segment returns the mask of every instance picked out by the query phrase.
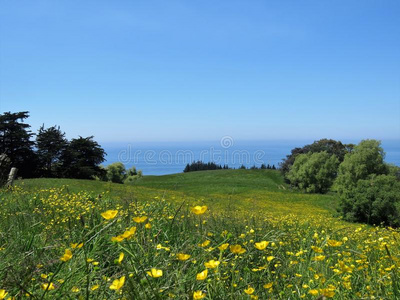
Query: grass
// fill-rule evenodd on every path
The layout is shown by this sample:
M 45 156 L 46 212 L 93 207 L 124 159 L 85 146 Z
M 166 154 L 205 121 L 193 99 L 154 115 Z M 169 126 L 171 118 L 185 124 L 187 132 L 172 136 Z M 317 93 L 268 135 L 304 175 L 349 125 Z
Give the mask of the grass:
M 291 190 L 283 181 L 278 172 L 267 170 L 219 170 L 160 176 L 146 176 L 132 185 L 121 185 L 96 181 L 61 179 L 37 179 L 17 181 L 14 190 L 0 190 L 0 296 L 37 299 L 173 299 L 320 299 L 324 298 L 344 299 L 399 298 L 399 234 L 397 230 L 347 223 L 334 216 L 338 201 L 335 195 L 308 195 Z M 191 211 L 195 205 L 207 206 L 205 213 L 197 215 Z

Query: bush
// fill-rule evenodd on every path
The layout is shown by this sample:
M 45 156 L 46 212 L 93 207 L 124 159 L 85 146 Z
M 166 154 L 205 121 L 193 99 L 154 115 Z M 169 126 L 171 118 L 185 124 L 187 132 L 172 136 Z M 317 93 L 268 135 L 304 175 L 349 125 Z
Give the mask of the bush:
M 127 176 L 125 167 L 122 163 L 118 162 L 111 164 L 106 167 L 106 171 L 107 171 L 106 175 L 107 181 L 110 181 L 116 183 L 123 183 L 126 177 Z
M 400 226 L 400 183 L 395 176 L 387 175 L 372 175 L 367 179 L 362 179 L 357 182 L 356 186 L 349 189 L 341 199 L 341 209 L 345 219 L 350 221 L 363 222 L 369 224 L 382 224 L 392 226 Z
M 358 184 L 358 180 L 368 179 L 370 175 L 374 174 L 378 175 L 387 174 L 388 168 L 383 161 L 385 154 L 381 146 L 379 141 L 373 140 L 363 140 L 357 145 L 351 153 L 346 154 L 344 160 L 340 165 L 337 179 L 335 184 L 338 192 L 342 196 Z
M 316 153 L 299 154 L 296 158 L 294 163 L 291 167 L 287 177 L 291 184 L 310 193 L 316 192 L 317 193 L 324 193 L 328 191 L 332 184 L 336 175 L 339 163 L 338 158 L 334 155 L 330 155 L 327 151 Z

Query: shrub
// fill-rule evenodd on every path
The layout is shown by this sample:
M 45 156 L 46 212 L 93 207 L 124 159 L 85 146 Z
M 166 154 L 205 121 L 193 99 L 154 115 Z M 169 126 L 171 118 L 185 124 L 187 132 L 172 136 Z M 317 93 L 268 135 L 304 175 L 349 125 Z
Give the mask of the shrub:
M 107 171 L 106 175 L 107 181 L 110 181 L 116 183 L 123 183 L 126 177 L 127 176 L 125 167 L 122 163 L 118 162 L 111 164 L 106 167 L 106 171 Z
M 324 193 L 328 191 L 332 184 L 336 175 L 339 161 L 335 155 L 330 155 L 327 151 L 316 153 L 301 154 L 296 157 L 295 161 L 288 174 L 287 177 L 291 184 L 310 193 L 316 192 L 319 193 Z
M 400 226 L 400 183 L 395 176 L 387 175 L 372 175 L 367 179 L 362 179 L 358 181 L 356 185 L 348 190 L 341 198 L 341 210 L 346 220 L 353 221 L 362 222 L 370 224 L 382 224 L 392 226 Z

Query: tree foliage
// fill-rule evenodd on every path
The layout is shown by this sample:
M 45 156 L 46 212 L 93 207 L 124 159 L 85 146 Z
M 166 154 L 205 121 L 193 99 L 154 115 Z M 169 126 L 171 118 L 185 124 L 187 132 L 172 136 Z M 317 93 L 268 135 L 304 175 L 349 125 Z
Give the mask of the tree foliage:
M 39 130 L 36 136 L 36 143 L 37 151 L 36 151 L 41 169 L 42 174 L 47 177 L 56 177 L 60 167 L 61 163 L 62 154 L 66 149 L 68 142 L 66 138 L 64 133 L 60 130 L 60 127 L 54 126 L 45 129 L 43 124 Z
M 381 224 L 392 226 L 400 227 L 400 183 L 394 176 L 388 175 L 372 175 L 365 179 L 358 180 L 356 184 L 349 187 L 345 195 L 342 195 L 341 208 L 344 218 L 349 221 L 353 221 L 376 225 Z
M 335 154 L 330 154 L 326 151 L 314 153 L 310 152 L 306 154 L 301 154 L 297 155 L 295 161 L 287 175 L 287 177 L 291 184 L 310 193 L 323 193 L 327 192 L 333 183 L 336 175 L 339 161 Z
M 27 111 L 15 113 L 7 112 L 0 115 L 0 154 L 3 153 L 7 155 L 11 161 L 11 166 L 18 168 L 18 175 L 24 177 L 34 177 L 37 163 L 36 155 L 33 150 L 34 142 L 30 140 L 34 134 L 29 130 L 31 126 L 23 122 L 30 115 Z
M 98 165 L 105 160 L 105 152 L 97 142 L 93 140 L 93 136 L 84 138 L 80 137 L 76 139 L 72 139 L 61 156 L 62 162 L 62 175 L 67 178 L 92 179 L 96 176 L 100 177 L 104 176 L 104 170 Z
M 111 164 L 106 167 L 106 175 L 107 181 L 110 181 L 116 183 L 123 183 L 127 176 L 127 172 L 123 163 L 119 162 L 118 162 Z

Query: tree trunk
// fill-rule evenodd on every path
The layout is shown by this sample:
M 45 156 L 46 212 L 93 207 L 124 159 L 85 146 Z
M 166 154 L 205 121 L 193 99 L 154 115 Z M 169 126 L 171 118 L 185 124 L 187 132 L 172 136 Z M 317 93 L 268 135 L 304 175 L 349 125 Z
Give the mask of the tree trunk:
M 8 177 L 7 184 L 7 186 L 12 186 L 17 173 L 18 168 L 12 167 Z

